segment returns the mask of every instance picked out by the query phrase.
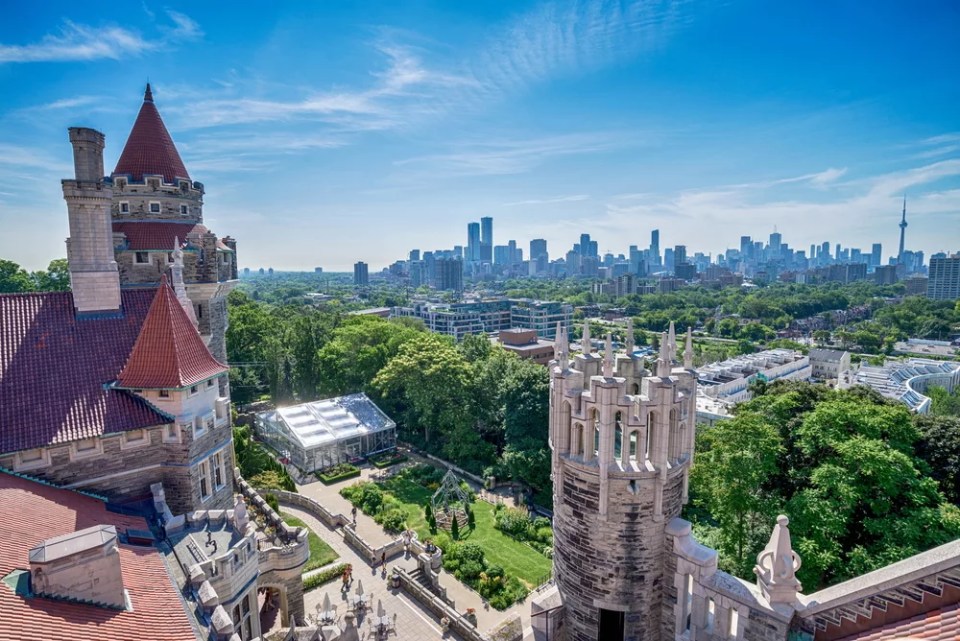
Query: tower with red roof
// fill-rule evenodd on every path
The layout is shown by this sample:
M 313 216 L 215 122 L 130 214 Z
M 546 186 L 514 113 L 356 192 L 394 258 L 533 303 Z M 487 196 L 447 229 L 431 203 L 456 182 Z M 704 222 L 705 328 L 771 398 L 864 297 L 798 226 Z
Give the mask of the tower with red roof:
M 113 239 L 121 284 L 127 286 L 158 283 L 161 276 L 169 271 L 178 238 L 183 252 L 183 277 L 188 297 L 192 302 L 200 331 L 215 357 L 225 361 L 226 297 L 237 279 L 236 242 L 228 237 L 220 238 L 203 224 L 204 184 L 192 180 L 154 102 L 152 89 L 148 83 L 141 107 L 111 177 L 113 194 L 111 212 Z

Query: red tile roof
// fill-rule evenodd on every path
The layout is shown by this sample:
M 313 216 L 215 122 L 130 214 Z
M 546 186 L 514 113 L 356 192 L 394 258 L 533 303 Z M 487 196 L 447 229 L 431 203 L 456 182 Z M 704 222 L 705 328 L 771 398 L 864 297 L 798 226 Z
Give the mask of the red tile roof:
M 904 620 L 887 624 L 881 627 L 855 634 L 844 638 L 839 641 L 892 641 L 912 639 L 921 639 L 933 641 L 955 641 L 960 638 L 960 604 L 956 603 Z
M 145 174 L 162 175 L 165 182 L 172 183 L 177 178 L 190 179 L 185 167 L 153 101 L 152 93 L 148 83 L 143 103 L 112 176 L 127 174 L 135 181 L 142 182 Z
M 136 342 L 125 365 L 118 378 L 118 385 L 130 389 L 184 388 L 227 371 L 227 367 L 213 357 L 169 285 L 164 275 Z
M 105 387 L 117 378 L 136 340 L 155 293 L 153 289 L 122 290 L 122 317 L 76 318 L 71 292 L 0 295 L 0 452 L 18 451 L 96 436 L 168 423 L 169 419 L 132 394 Z
M 128 222 L 124 223 L 112 223 L 112 232 L 121 232 L 125 234 L 128 241 L 128 249 L 137 251 L 156 250 L 164 250 L 173 251 L 176 238 L 183 244 L 188 239 L 198 244 L 200 235 L 207 233 L 208 229 L 203 224 L 189 223 L 159 222 Z
M 39 597 L 22 598 L 6 585 L 0 582 L 0 641 L 138 640 L 147 638 L 157 641 L 193 641 L 196 637 L 184 604 L 167 571 L 161 556 L 155 548 L 119 545 L 122 578 L 132 605 L 132 611 L 118 611 L 95 606 Z M 109 513 L 103 502 L 95 498 L 0 472 L 0 504 L 3 508 L 3 517 L 0 521 L 0 576 L 5 576 L 16 569 L 29 570 L 28 553 L 31 547 L 47 539 L 101 524 L 115 525 L 119 533 L 128 529 L 147 530 L 147 524 L 142 518 Z

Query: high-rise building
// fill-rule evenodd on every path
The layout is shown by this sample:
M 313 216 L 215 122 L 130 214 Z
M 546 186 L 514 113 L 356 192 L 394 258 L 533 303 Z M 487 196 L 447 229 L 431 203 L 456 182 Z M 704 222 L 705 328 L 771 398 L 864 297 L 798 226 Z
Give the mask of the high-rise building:
M 505 266 L 512 263 L 510 248 L 508 245 L 496 245 L 494 248 L 494 264 L 498 266 Z
M 927 296 L 932 299 L 939 300 L 954 300 L 960 297 L 960 251 L 950 256 L 932 256 L 930 260 L 927 288 Z
M 770 255 L 775 258 L 780 256 L 781 252 L 782 239 L 782 235 L 778 232 L 774 231 L 774 232 L 770 234 L 769 239 Z
M 436 286 L 438 289 L 458 292 L 463 290 L 463 261 L 458 258 L 440 258 L 435 261 L 436 273 Z
M 518 263 L 522 261 L 522 249 L 518 253 L 517 244 L 515 240 L 509 240 L 508 243 L 508 264 L 514 264 Z
M 488 262 L 492 262 L 493 232 L 493 217 L 483 217 L 480 221 L 481 228 L 480 245 L 480 253 L 479 260 Z
M 478 262 L 481 258 L 481 228 L 480 223 L 474 222 L 468 223 L 468 236 L 466 254 L 466 260 L 469 262 Z
M 368 265 L 364 262 L 361 261 L 354 264 L 354 286 L 366 286 L 369 284 Z
M 655 229 L 651 231 L 651 241 L 649 251 L 649 257 L 651 265 L 656 266 L 660 266 L 661 262 L 659 238 L 659 230 Z
M 674 266 L 687 262 L 686 247 L 685 245 L 677 245 L 674 247 L 673 258 Z
M 529 259 L 532 261 L 538 260 L 542 255 L 547 255 L 547 241 L 544 239 L 534 239 L 530 241 L 529 250 Z
M 409 252 L 409 261 L 419 261 L 420 259 L 420 250 L 418 249 L 414 249 Z
M 882 247 L 881 243 L 874 243 L 872 246 L 871 256 L 870 263 L 871 261 L 871 266 L 876 267 L 880 266 L 882 261 Z

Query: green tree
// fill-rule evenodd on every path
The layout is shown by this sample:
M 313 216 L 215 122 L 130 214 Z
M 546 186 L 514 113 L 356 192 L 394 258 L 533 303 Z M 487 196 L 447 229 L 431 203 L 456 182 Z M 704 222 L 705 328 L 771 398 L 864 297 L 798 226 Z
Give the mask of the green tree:
M 459 541 L 459 527 L 458 520 L 455 514 L 451 520 L 450 527 L 450 532 L 451 538 L 455 541 Z
M 920 433 L 920 438 L 916 447 L 918 456 L 929 465 L 932 477 L 937 480 L 947 499 L 956 505 L 960 505 L 960 418 L 931 415 L 916 415 L 914 421 Z
M 0 259 L 0 293 L 13 293 L 34 291 L 35 285 L 28 272 L 18 264 L 12 261 Z

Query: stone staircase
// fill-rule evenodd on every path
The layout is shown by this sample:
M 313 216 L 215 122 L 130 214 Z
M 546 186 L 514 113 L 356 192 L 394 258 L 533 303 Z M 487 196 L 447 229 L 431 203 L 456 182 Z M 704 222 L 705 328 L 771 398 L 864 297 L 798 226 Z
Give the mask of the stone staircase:
M 433 584 L 421 568 L 419 567 L 409 572 L 414 581 L 436 596 L 441 597 L 443 596 L 437 588 Z

